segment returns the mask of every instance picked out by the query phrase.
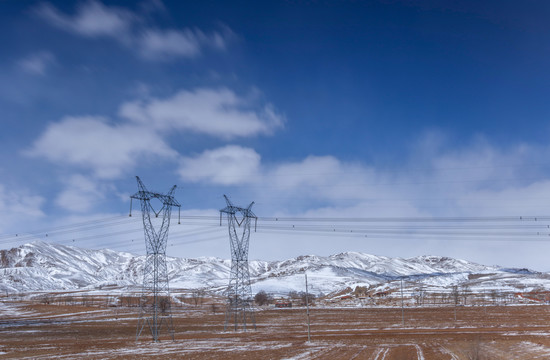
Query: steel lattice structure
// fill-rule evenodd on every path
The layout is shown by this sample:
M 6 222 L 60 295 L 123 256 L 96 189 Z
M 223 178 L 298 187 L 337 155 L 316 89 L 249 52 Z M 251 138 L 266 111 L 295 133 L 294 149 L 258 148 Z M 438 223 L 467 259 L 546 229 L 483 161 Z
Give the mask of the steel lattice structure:
M 257 223 L 257 217 L 251 210 L 254 201 L 246 208 L 234 206 L 228 198 L 224 195 L 227 205 L 225 208 L 220 210 L 220 226 L 223 213 L 227 214 L 230 244 L 231 258 L 231 270 L 229 283 L 227 291 L 227 305 L 226 309 L 224 331 L 233 320 L 235 330 L 237 330 L 240 322 L 245 332 L 247 328 L 247 317 L 256 329 L 254 310 L 252 304 L 253 300 L 250 282 L 250 278 L 248 260 L 248 255 L 251 219 L 254 219 Z
M 136 342 L 146 325 L 150 330 L 154 341 L 158 343 L 161 329 L 165 327 L 174 340 L 174 332 L 171 311 L 171 306 L 166 259 L 166 250 L 172 207 L 178 207 L 178 213 L 181 206 L 174 198 L 175 184 L 166 195 L 149 191 L 137 175 L 138 192 L 131 196 L 130 215 L 131 217 L 132 199 L 140 200 L 144 227 L 146 251 L 146 260 L 143 272 L 143 284 L 140 302 L 140 312 L 136 334 Z M 163 205 L 157 212 L 151 204 L 151 199 L 156 199 Z M 154 225 L 151 213 L 153 213 L 156 220 Z

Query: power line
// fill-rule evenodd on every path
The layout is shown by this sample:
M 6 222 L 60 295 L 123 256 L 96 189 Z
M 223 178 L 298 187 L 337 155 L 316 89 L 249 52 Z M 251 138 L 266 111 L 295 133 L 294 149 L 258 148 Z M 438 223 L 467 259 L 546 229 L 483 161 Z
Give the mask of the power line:
M 350 235 L 354 237 L 373 238 L 394 238 L 401 235 L 430 238 L 437 237 L 441 240 L 464 239 L 482 241 L 521 241 L 550 241 L 550 216 L 499 216 L 483 217 L 471 216 L 469 217 L 368 217 L 362 218 L 338 217 L 259 217 L 257 229 L 259 233 L 298 234 L 312 234 L 334 236 Z M 127 236 L 133 236 L 142 231 L 142 227 L 138 225 L 137 219 L 124 216 L 114 216 L 106 218 L 87 221 L 37 230 L 25 233 L 0 236 L 0 244 L 19 242 L 36 238 L 41 239 L 55 240 L 56 242 L 74 245 L 92 240 L 114 238 L 114 241 L 98 243 L 112 248 L 131 240 Z M 180 230 L 178 225 L 171 234 L 171 244 L 176 244 L 177 237 L 199 237 L 206 233 L 219 231 L 219 217 L 207 215 L 183 215 L 184 230 Z
M 0 235 L 0 239 L 12 237 L 19 237 L 32 236 L 38 234 L 51 233 L 68 229 L 73 228 L 80 228 L 89 225 L 95 224 L 99 227 L 99 224 L 112 221 L 117 219 L 126 218 L 126 216 L 120 215 L 106 218 L 92 220 L 60 226 L 40 229 L 28 232 L 23 232 L 11 234 Z

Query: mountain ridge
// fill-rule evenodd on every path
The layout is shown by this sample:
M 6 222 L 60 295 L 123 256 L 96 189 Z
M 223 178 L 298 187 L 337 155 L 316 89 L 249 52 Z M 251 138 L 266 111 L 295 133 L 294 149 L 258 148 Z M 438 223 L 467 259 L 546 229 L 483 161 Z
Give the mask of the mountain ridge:
M 550 289 L 550 275 L 523 268 L 519 269 L 484 265 L 464 260 L 441 256 L 425 255 L 408 258 L 394 258 L 349 251 L 328 256 L 304 255 L 280 261 L 250 260 L 249 265 L 253 292 L 264 290 L 268 292 L 282 294 L 291 291 L 302 291 L 304 286 L 303 275 L 307 271 L 312 293 L 329 293 L 358 286 L 377 287 L 382 288 L 395 285 L 396 280 L 404 279 L 419 286 L 436 289 L 443 289 L 455 285 L 465 285 L 480 290 L 496 288 L 512 291 L 519 289 Z M 109 285 L 121 288 L 138 288 L 141 284 L 145 256 L 105 249 L 99 250 L 84 249 L 72 246 L 37 241 L 6 250 L 0 250 L 0 271 L 3 275 L 0 281 L 0 292 L 56 291 L 80 289 L 94 289 Z M 170 284 L 172 289 L 202 289 L 220 294 L 227 286 L 231 264 L 230 260 L 213 257 L 185 258 L 166 257 Z

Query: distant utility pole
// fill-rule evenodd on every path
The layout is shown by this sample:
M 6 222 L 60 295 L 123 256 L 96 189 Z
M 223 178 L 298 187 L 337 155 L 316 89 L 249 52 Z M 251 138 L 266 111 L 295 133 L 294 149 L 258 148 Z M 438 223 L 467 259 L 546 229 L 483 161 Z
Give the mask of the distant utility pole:
M 404 328 L 405 326 L 405 310 L 403 304 L 403 278 L 401 278 L 401 322 L 403 325 Z
M 150 329 L 154 342 L 158 342 L 161 328 L 165 326 L 174 341 L 174 332 L 171 311 L 171 306 L 166 259 L 166 248 L 172 207 L 178 207 L 178 213 L 181 206 L 174 198 L 175 184 L 166 195 L 159 193 L 148 191 L 137 175 L 138 192 L 131 196 L 130 217 L 132 208 L 132 199 L 140 200 L 144 228 L 146 251 L 146 260 L 143 272 L 143 284 L 140 302 L 140 312 L 136 334 L 136 342 L 145 326 Z M 163 205 L 157 212 L 151 204 L 151 199 L 157 199 Z M 156 230 L 151 217 L 152 212 L 157 219 L 162 214 L 160 224 Z
M 254 311 L 252 305 L 253 299 L 251 290 L 248 257 L 250 231 L 250 227 L 252 219 L 257 223 L 257 216 L 251 211 L 254 201 L 246 208 L 234 206 L 226 195 L 224 195 L 227 206 L 220 210 L 220 226 L 222 219 L 222 214 L 227 214 L 231 256 L 231 267 L 230 278 L 227 293 L 227 304 L 225 317 L 224 332 L 233 318 L 235 332 L 238 328 L 239 322 L 241 323 L 245 332 L 247 328 L 247 315 L 255 328 L 256 326 Z
M 307 320 L 308 338 L 308 342 L 312 341 L 311 340 L 310 329 L 310 322 L 309 303 L 308 282 L 307 279 L 307 273 L 305 273 L 305 277 L 306 293 L 306 308 Z
M 459 300 L 459 294 L 458 287 L 457 285 L 453 285 L 451 294 L 454 301 L 454 320 L 456 324 L 457 318 L 457 308 Z

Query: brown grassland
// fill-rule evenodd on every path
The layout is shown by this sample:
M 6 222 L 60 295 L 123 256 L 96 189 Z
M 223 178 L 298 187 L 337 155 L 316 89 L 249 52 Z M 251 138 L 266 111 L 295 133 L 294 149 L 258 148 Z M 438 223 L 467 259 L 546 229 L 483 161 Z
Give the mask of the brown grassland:
M 376 360 L 405 359 L 445 360 L 472 359 L 550 359 L 550 307 L 544 305 L 520 306 L 471 306 L 458 308 L 455 322 L 453 306 L 405 308 L 405 323 L 403 327 L 400 307 L 384 308 L 358 307 L 340 308 L 316 306 L 311 309 L 311 341 L 307 341 L 306 315 L 304 308 L 276 309 L 271 307 L 259 308 L 256 314 L 257 330 L 239 331 L 223 331 L 224 317 L 221 304 L 173 308 L 175 335 L 174 342 L 165 331 L 159 343 L 153 343 L 147 328 L 136 342 L 137 308 L 81 305 L 53 304 L 25 301 L 6 300 L 0 303 L 0 358 L 57 359 L 138 359 L 147 358 L 172 359 L 176 358 L 193 359 L 368 359 Z

